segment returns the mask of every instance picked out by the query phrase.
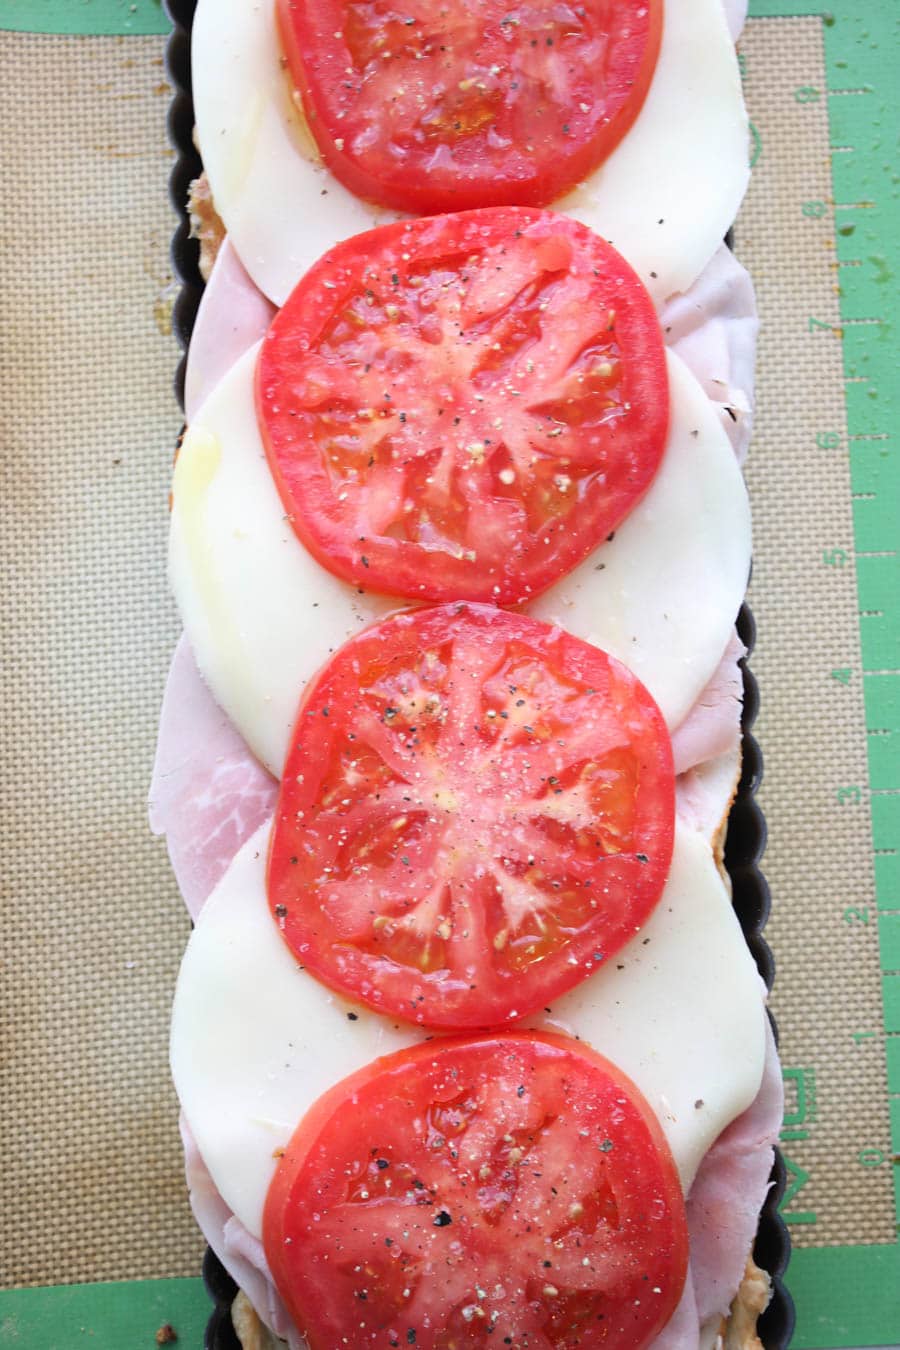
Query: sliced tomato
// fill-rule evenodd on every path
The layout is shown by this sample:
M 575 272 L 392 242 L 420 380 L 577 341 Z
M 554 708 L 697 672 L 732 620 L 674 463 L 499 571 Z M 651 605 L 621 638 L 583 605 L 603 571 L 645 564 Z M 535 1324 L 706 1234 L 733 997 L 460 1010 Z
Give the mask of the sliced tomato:
M 545 205 L 582 180 L 610 154 L 637 118 L 653 78 L 662 34 L 663 0 L 582 0 L 579 4 L 511 3 L 501 0 L 315 0 L 277 0 L 278 27 L 291 78 L 301 95 L 310 128 L 328 168 L 357 196 L 418 215 L 505 204 Z
M 619 524 L 650 486 L 665 449 L 669 412 L 666 356 L 658 318 L 645 288 L 617 252 L 581 224 L 549 213 L 509 208 L 389 225 L 339 244 L 306 274 L 274 321 L 261 349 L 257 372 L 257 410 L 268 459 L 290 522 L 303 543 L 332 573 L 383 592 L 430 600 L 473 599 L 511 605 L 539 593 L 575 566 Z
M 303 700 L 285 767 L 270 848 L 268 890 L 270 906 L 284 937 L 306 969 L 329 985 L 379 1010 L 425 1026 L 465 1029 L 495 1026 L 540 1008 L 596 970 L 639 930 L 662 894 L 674 844 L 674 782 L 669 732 L 650 694 L 626 668 L 601 651 L 553 626 L 486 606 L 459 605 L 401 614 L 368 628 L 338 651 Z
M 312 1350 L 370 1346 L 448 1350 L 509 1345 L 536 1350 L 642 1350 L 667 1323 L 682 1294 L 688 1243 L 683 1197 L 675 1164 L 655 1116 L 635 1085 L 614 1065 L 583 1045 L 558 1036 L 509 1034 L 487 1038 L 431 1042 L 377 1061 L 340 1083 L 317 1103 L 298 1128 L 279 1163 L 267 1196 L 263 1228 L 266 1257 L 280 1293 Z

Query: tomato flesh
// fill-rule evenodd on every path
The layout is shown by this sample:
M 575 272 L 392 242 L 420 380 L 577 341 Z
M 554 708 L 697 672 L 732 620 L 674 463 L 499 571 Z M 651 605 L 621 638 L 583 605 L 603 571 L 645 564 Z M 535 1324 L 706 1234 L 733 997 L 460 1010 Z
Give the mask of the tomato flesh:
M 634 273 L 608 244 L 574 221 L 548 213 L 512 208 L 389 225 L 340 244 L 307 273 L 274 321 L 260 351 L 256 389 L 259 424 L 272 473 L 294 531 L 322 565 L 343 578 L 385 593 L 435 601 L 468 599 L 511 605 L 538 594 L 582 561 L 634 507 L 653 481 L 665 448 L 669 416 L 666 358 L 659 322 L 649 296 Z
M 582 180 L 610 154 L 636 119 L 652 81 L 662 35 L 662 0 L 583 0 L 580 4 L 511 3 L 507 0 L 403 0 L 277 0 L 277 21 L 291 80 L 301 95 L 310 128 L 328 168 L 357 196 L 419 215 L 494 205 L 545 205 Z
M 637 1088 L 615 1066 L 591 1050 L 559 1036 L 519 1034 L 430 1043 L 381 1059 L 339 1084 L 316 1104 L 298 1128 L 279 1163 L 265 1203 L 264 1238 L 267 1260 L 283 1300 L 313 1350 L 346 1345 L 450 1350 L 505 1345 L 542 1350 L 643 1350 L 668 1321 L 682 1292 L 688 1255 L 685 1210 L 677 1171 L 659 1124 Z
M 400 614 L 368 629 L 341 648 L 304 698 L 286 762 L 270 847 L 268 890 L 270 907 L 286 941 L 309 972 L 356 1000 L 420 1025 L 462 1029 L 496 1026 L 540 1008 L 596 970 L 639 930 L 662 894 L 674 844 L 674 782 L 670 739 L 660 712 L 636 676 L 601 651 L 549 625 L 490 607 L 458 605 Z

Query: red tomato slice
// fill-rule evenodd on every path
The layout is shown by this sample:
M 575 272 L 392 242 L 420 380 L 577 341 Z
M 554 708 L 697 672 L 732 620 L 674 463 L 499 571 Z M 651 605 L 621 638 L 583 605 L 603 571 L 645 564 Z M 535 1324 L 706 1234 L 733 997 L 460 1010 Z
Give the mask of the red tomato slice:
M 274 321 L 261 349 L 257 372 L 257 414 L 274 478 L 295 533 L 320 562 L 339 576 L 389 594 L 432 600 L 473 599 L 511 605 L 538 593 L 578 564 L 629 512 L 649 487 L 665 450 L 669 411 L 666 357 L 658 319 L 642 283 L 615 251 L 582 225 L 548 213 L 509 208 L 389 225 L 339 244 L 306 274 Z
M 465 1029 L 495 1026 L 538 1009 L 588 976 L 638 931 L 661 896 L 671 860 L 674 826 L 674 782 L 670 739 L 660 711 L 638 679 L 610 656 L 555 627 L 490 607 L 459 605 L 401 614 L 369 628 L 338 650 L 302 703 L 281 785 L 270 848 L 268 888 L 270 906 L 286 940 L 306 969 L 330 986 L 377 1009 L 426 1026 Z
M 266 1257 L 281 1296 L 312 1350 L 373 1346 L 447 1350 L 510 1345 L 531 1350 L 642 1350 L 666 1324 L 679 1300 L 686 1275 L 688 1238 L 680 1180 L 659 1123 L 638 1090 L 613 1064 L 584 1046 L 554 1035 L 513 1035 L 429 1043 L 381 1059 L 340 1083 L 315 1104 L 295 1133 L 281 1160 L 267 1196 L 263 1227 Z
M 612 152 L 636 119 L 652 81 L 661 42 L 663 0 L 582 0 L 580 4 L 512 3 L 507 0 L 402 0 L 277 0 L 278 26 L 291 77 L 302 98 L 309 126 L 328 168 L 357 196 L 420 215 L 492 205 L 544 205 L 581 181 Z

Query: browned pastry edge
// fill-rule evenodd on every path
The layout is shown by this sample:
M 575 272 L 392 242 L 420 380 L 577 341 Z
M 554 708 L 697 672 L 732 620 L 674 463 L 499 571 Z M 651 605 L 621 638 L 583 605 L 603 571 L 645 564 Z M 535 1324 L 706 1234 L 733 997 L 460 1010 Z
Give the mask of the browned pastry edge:
M 771 1280 L 767 1273 L 760 1269 L 749 1256 L 743 1279 L 731 1307 L 729 1318 L 723 1322 L 716 1344 L 716 1350 L 764 1350 L 757 1333 L 758 1320 L 768 1305 L 772 1295 Z
M 190 222 L 190 236 L 198 240 L 200 245 L 199 269 L 204 282 L 208 281 L 216 258 L 225 236 L 225 228 L 214 206 L 206 173 L 202 172 L 199 177 L 192 181 L 189 188 L 188 207 Z
M 282 1350 L 286 1343 L 278 1338 L 264 1325 L 244 1292 L 240 1289 L 232 1304 L 231 1311 L 232 1322 L 237 1338 L 244 1350 Z
M 724 859 L 725 844 L 729 819 L 739 788 L 743 763 L 743 750 L 739 748 L 736 762 L 734 779 L 729 800 L 717 827 L 713 832 L 711 838 L 711 843 L 714 859 L 729 895 L 731 895 L 731 879 L 727 870 Z

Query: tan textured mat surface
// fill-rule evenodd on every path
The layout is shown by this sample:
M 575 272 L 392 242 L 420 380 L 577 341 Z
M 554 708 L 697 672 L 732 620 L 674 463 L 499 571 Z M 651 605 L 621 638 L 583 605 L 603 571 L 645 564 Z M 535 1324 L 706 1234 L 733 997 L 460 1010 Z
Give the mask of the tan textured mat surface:
M 758 617 L 759 641 L 752 663 L 761 688 L 761 713 L 756 727 L 767 769 L 759 800 L 770 827 L 764 866 L 774 901 L 767 933 L 778 967 L 772 1005 L 782 1029 L 788 1119 L 797 1116 L 797 1136 L 785 1144 L 792 1161 L 809 1176 L 791 1210 L 815 1217 L 815 1223 L 792 1223 L 792 1240 L 799 1245 L 894 1241 L 894 1196 L 891 1169 L 861 1164 L 860 1153 L 890 1139 L 883 1044 L 865 1036 L 882 1025 L 877 924 L 864 921 L 874 889 L 865 726 L 861 681 L 851 493 L 846 455 L 828 451 L 829 436 L 847 444 L 840 339 L 827 325 L 840 325 L 832 220 L 803 214 L 804 202 L 831 199 L 827 102 L 801 101 L 794 91 L 825 86 L 820 19 L 751 22 L 742 43 L 748 103 L 760 122 L 761 149 L 750 192 L 736 228 L 736 250 L 754 277 L 762 319 L 758 372 L 758 414 L 747 473 L 754 510 L 755 562 L 750 601 Z M 845 566 L 827 560 L 835 548 L 845 550 Z M 832 672 L 856 671 L 848 684 Z
M 177 348 L 156 326 L 173 220 L 165 196 L 171 158 L 164 147 L 165 88 L 161 38 L 70 38 L 0 33 L 0 122 L 6 130 L 0 233 L 5 318 L 2 339 L 3 752 L 2 1029 L 0 1168 L 1 1284 L 22 1284 L 197 1273 L 201 1245 L 184 1202 L 173 1099 L 166 1073 L 167 1004 L 187 928 L 162 847 L 148 835 L 144 807 L 159 699 L 176 622 L 164 586 L 166 495 L 178 413 L 170 389 Z

